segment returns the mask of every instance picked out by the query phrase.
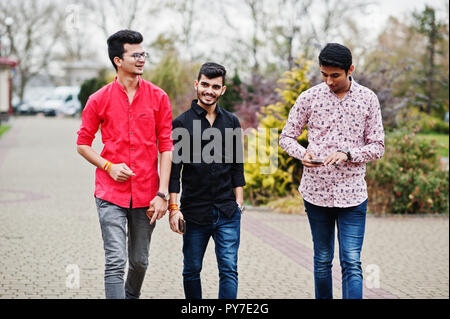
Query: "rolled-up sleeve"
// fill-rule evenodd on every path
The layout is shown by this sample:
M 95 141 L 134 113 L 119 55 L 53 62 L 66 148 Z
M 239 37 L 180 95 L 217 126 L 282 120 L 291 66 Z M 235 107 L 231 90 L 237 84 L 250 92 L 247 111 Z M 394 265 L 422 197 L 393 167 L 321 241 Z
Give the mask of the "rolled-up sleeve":
M 288 119 L 285 126 L 282 131 L 279 138 L 279 144 L 282 149 L 289 155 L 300 160 L 303 159 L 306 150 L 303 146 L 299 144 L 297 139 L 302 133 L 303 128 L 307 122 L 309 109 L 309 104 L 307 100 L 303 94 L 301 94 L 296 101 L 289 113 Z
M 165 93 L 160 100 L 159 110 L 156 116 L 156 133 L 158 141 L 158 149 L 160 153 L 167 151 L 173 151 L 172 126 L 172 110 L 170 101 L 167 95 Z
M 77 145 L 86 145 L 91 146 L 99 127 L 100 123 L 100 118 L 97 111 L 96 107 L 97 103 L 96 103 L 95 99 L 89 98 L 84 109 L 82 113 L 82 122 L 80 128 L 77 132 L 78 136 L 77 141 Z

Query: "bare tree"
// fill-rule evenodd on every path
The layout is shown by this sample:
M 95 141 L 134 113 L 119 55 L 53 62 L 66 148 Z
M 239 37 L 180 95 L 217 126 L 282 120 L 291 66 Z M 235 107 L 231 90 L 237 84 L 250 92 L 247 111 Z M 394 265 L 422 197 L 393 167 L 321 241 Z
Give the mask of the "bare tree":
M 17 90 L 18 97 L 23 100 L 25 88 L 28 82 L 38 74 L 48 72 L 48 67 L 54 56 L 57 42 L 62 34 L 63 15 L 53 1 L 18 0 L 13 2 L 2 0 L 0 2 L 0 25 L 7 30 L 4 36 L 8 40 L 4 47 L 6 54 L 17 59 L 19 63 L 17 70 L 19 77 L 19 86 Z M 7 28 L 3 25 L 6 17 L 14 19 L 12 25 Z
M 312 0 L 306 0 L 302 1 L 294 0 L 279 0 L 277 4 L 277 9 L 271 19 L 273 25 L 271 28 L 271 39 L 274 46 L 274 53 L 279 56 L 284 60 L 287 61 L 287 67 L 290 71 L 294 65 L 294 51 L 298 47 L 294 47 L 294 43 L 298 43 L 301 42 L 301 30 L 307 26 L 304 22 L 306 16 L 308 16 L 310 8 L 312 4 Z
M 149 21 L 148 17 L 157 12 L 157 8 L 154 3 L 143 0 L 118 0 L 96 1 L 84 0 L 79 2 L 85 9 L 91 11 L 91 22 L 101 30 L 106 38 L 119 28 L 128 29 L 133 29 L 137 27 L 142 28 L 146 27 L 146 21 Z
M 315 58 L 318 50 L 327 42 L 348 42 L 356 37 L 361 41 L 362 35 L 357 33 L 358 27 L 355 21 L 355 15 L 365 11 L 374 2 L 361 0 L 352 1 L 348 0 L 279 0 L 275 1 L 255 0 L 245 0 L 240 2 L 223 0 L 218 4 L 224 24 L 233 33 L 233 39 L 229 42 L 241 55 L 237 58 L 248 59 L 252 66 L 252 72 L 260 72 L 269 66 L 269 61 L 271 61 L 278 73 L 292 67 L 296 56 L 302 55 L 311 58 Z M 237 20 L 236 12 L 248 12 L 247 23 Z M 244 32 L 249 30 L 251 33 L 250 37 Z M 250 26 L 245 29 L 244 24 Z
M 255 74 L 261 72 L 261 65 L 264 64 L 262 57 L 268 34 L 268 20 L 271 2 L 267 0 L 246 0 L 242 1 L 224 0 L 217 4 L 219 14 L 226 28 L 233 37 L 229 40 L 230 46 L 234 52 L 235 57 L 238 61 L 251 64 L 251 73 Z M 242 18 L 244 14 L 245 19 Z
M 253 73 L 258 73 L 260 68 L 260 63 L 258 60 L 258 53 L 259 49 L 263 42 L 263 35 L 260 35 L 260 33 L 264 33 L 266 30 L 266 26 L 265 21 L 266 15 L 265 8 L 266 4 L 265 1 L 259 0 L 245 0 L 244 2 L 250 10 L 253 27 L 253 34 L 251 40 L 251 50 L 254 62 L 253 67 Z

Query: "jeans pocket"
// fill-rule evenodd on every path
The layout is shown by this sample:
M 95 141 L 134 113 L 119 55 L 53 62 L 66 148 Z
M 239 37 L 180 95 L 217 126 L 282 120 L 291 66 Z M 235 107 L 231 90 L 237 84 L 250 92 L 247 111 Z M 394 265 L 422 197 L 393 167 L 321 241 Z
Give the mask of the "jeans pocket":
M 96 205 L 98 209 L 104 208 L 106 204 L 106 201 L 102 199 L 95 197 Z

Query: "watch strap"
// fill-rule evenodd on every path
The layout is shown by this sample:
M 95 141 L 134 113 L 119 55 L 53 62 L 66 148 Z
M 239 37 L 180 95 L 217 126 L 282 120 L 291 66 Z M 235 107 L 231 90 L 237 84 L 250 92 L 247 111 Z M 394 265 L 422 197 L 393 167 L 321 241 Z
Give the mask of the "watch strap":
M 169 196 L 168 192 L 167 194 L 165 194 L 161 192 L 157 192 L 156 195 L 167 201 L 169 200 Z
M 351 161 L 352 157 L 351 159 L 351 154 L 349 150 L 337 150 L 337 152 L 345 153 L 347 156 L 347 161 Z

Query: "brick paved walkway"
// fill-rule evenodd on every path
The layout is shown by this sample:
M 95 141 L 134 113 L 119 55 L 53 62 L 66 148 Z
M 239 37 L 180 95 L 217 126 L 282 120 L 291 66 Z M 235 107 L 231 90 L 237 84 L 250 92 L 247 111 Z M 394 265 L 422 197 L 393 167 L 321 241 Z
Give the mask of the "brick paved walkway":
M 12 128 L 0 140 L 0 298 L 103 298 L 103 271 L 104 257 L 101 235 L 93 196 L 94 180 L 94 168 L 76 153 L 75 142 L 79 119 L 21 117 L 12 120 Z M 395 217 L 377 218 L 368 216 L 362 256 L 363 269 L 366 281 L 364 293 L 366 298 L 449 298 L 449 217 Z M 249 210 L 243 215 L 239 267 L 239 298 L 314 298 L 311 234 L 306 216 L 279 214 L 264 210 Z M 142 298 L 183 298 L 181 272 L 182 268 L 181 237 L 170 231 L 166 217 L 158 223 L 152 239 L 150 263 L 142 291 Z M 218 275 L 212 240 L 205 256 L 202 277 L 205 298 L 216 298 Z M 335 257 L 333 274 L 335 299 L 341 297 L 339 260 Z M 79 271 L 79 287 L 73 287 L 71 279 L 75 270 Z M 98 140 L 94 147 L 100 149 Z

